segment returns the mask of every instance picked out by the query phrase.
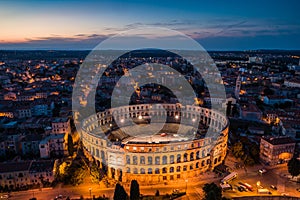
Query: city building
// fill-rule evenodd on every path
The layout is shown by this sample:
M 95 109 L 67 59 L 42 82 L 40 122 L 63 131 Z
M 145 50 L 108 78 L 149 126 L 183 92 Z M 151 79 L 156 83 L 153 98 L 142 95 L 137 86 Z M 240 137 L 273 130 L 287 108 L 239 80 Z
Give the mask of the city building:
M 54 175 L 53 171 L 54 167 L 54 161 L 50 160 L 46 161 L 32 161 L 12 162 L 0 163 L 0 186 L 4 189 L 20 189 L 25 188 L 29 186 L 38 185 L 41 187 L 46 183 L 52 183 L 54 179 Z
M 25 156 L 39 156 L 39 144 L 42 138 L 41 135 L 33 134 L 35 135 L 27 135 L 22 138 L 21 143 L 21 147 L 22 155 Z
M 63 117 L 65 118 L 60 117 L 62 118 L 54 118 L 54 120 L 52 122 L 52 133 L 55 134 L 65 134 L 63 133 L 69 134 L 71 133 L 70 120 L 68 117 Z
M 240 117 L 243 119 L 247 120 L 260 121 L 262 118 L 262 114 L 263 114 L 261 110 L 257 107 L 257 105 L 250 103 L 246 104 L 244 104 L 240 106 Z
M 284 80 L 284 85 L 288 86 L 286 87 L 300 88 L 300 80 L 298 79 L 293 79 L 289 80 Z
M 272 137 L 267 137 L 263 136 L 262 138 L 261 136 L 260 147 L 260 160 L 264 163 L 271 166 L 279 164 L 283 162 L 286 162 L 292 158 L 294 153 L 295 147 L 296 142 L 291 138 L 286 136 Z
M 45 138 L 39 143 L 39 147 L 40 157 L 43 158 L 49 158 L 53 156 L 63 156 L 68 155 L 68 148 L 67 144 L 68 140 L 68 134 L 51 134 Z

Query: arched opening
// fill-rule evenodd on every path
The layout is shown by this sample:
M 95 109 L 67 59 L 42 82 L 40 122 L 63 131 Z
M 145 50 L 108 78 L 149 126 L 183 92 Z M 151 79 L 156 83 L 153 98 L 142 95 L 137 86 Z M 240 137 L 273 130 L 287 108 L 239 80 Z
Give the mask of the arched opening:
M 167 168 L 165 166 L 162 170 L 162 173 L 167 173 Z
M 148 159 L 148 164 L 151 165 L 152 165 L 152 157 L 149 156 Z
M 160 164 L 160 158 L 161 157 L 157 156 L 155 158 L 155 164 L 158 165 Z
M 197 160 L 200 159 L 200 152 L 198 150 L 196 153 L 196 158 Z
M 126 157 L 126 164 L 130 164 L 130 156 L 128 154 Z
M 186 152 L 184 155 L 184 162 L 187 162 L 188 156 L 188 154 Z
M 142 156 L 140 158 L 140 164 L 145 164 L 145 158 L 146 157 Z
M 190 161 L 193 161 L 194 159 L 194 153 L 193 151 L 190 155 Z
M 160 172 L 159 168 L 156 168 L 155 170 L 155 174 L 160 174 Z
M 137 159 L 138 161 L 137 156 L 133 156 L 133 164 L 136 165 L 138 164 Z
M 170 158 L 170 164 L 173 164 L 174 162 L 174 155 L 171 155 Z
M 170 167 L 170 168 L 169 172 L 172 173 L 174 172 L 174 167 Z
M 163 156 L 162 164 L 165 164 L 163 165 L 167 164 L 167 156 Z

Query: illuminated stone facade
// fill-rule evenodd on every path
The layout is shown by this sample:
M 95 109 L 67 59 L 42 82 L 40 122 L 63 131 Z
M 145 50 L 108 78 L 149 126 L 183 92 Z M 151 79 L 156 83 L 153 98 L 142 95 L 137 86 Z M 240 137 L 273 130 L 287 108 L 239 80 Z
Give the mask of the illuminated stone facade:
M 116 108 L 97 113 L 84 120 L 82 124 L 82 140 L 86 153 L 102 167 L 107 169 L 108 176 L 122 182 L 129 182 L 134 179 L 139 181 L 140 184 L 153 184 L 174 181 L 178 179 L 185 180 L 189 178 L 197 176 L 204 172 L 215 169 L 213 168 L 222 163 L 226 155 L 228 135 L 228 121 L 226 117 L 219 112 L 204 108 L 193 106 L 187 106 L 178 108 L 177 104 L 163 104 L 155 110 L 151 109 L 151 104 L 145 104 L 141 105 L 134 105 Z M 171 131 L 144 137 L 132 136 L 126 134 L 115 127 L 115 119 L 125 123 L 127 118 L 138 119 L 142 116 L 154 115 L 159 116 L 162 110 L 165 110 L 168 118 L 169 128 L 179 126 L 178 119 L 182 119 L 180 126 L 184 123 L 184 130 L 192 126 L 196 119 L 205 127 L 209 126 L 213 133 L 211 137 L 197 136 L 190 138 L 175 133 Z M 110 133 L 114 134 L 114 141 L 108 140 L 108 134 L 103 133 Z

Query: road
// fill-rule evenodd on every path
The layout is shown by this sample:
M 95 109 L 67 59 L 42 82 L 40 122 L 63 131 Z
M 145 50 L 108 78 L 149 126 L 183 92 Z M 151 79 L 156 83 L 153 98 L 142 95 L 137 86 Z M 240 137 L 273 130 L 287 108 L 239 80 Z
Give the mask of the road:
M 263 187 L 269 189 L 272 193 L 272 195 L 280 195 L 284 193 L 294 196 L 300 197 L 300 192 L 296 191 L 296 188 L 300 188 L 300 184 L 293 182 L 289 182 L 287 178 L 282 175 L 288 174 L 286 164 L 280 165 L 274 168 L 270 168 L 260 165 L 256 165 L 252 167 L 242 168 L 236 169 L 234 168 L 236 161 L 233 157 L 227 157 L 226 163 L 230 168 L 238 173 L 238 178 L 232 181 L 231 185 L 239 185 L 238 182 L 250 183 L 254 188 L 253 192 L 228 191 L 223 193 L 226 197 L 247 196 L 252 196 L 257 195 L 257 189 L 256 185 L 257 181 L 260 181 Z M 11 199 L 21 200 L 22 199 L 29 199 L 36 196 L 38 200 L 48 200 L 53 199 L 60 194 L 66 196 L 75 197 L 79 197 L 82 195 L 86 198 L 95 195 L 96 197 L 104 195 L 112 200 L 114 188 L 102 188 L 98 185 L 94 184 L 95 185 L 82 185 L 73 187 L 67 186 L 39 190 L 35 190 L 16 192 L 11 193 Z M 177 184 L 168 185 L 140 186 L 140 193 L 146 195 L 153 195 L 157 189 L 162 194 L 171 194 L 174 189 L 178 189 L 181 191 L 187 191 L 187 195 L 180 198 L 180 200 L 198 200 L 203 198 L 203 193 L 202 188 L 205 183 L 214 182 L 219 185 L 221 178 L 215 176 L 213 172 L 208 172 L 200 177 L 196 177 L 188 182 L 183 180 L 175 182 Z M 262 168 L 266 168 L 267 172 L 262 175 L 258 174 L 258 169 Z M 272 190 L 269 185 L 275 185 L 279 190 Z M 129 185 L 125 185 L 125 189 L 129 195 Z

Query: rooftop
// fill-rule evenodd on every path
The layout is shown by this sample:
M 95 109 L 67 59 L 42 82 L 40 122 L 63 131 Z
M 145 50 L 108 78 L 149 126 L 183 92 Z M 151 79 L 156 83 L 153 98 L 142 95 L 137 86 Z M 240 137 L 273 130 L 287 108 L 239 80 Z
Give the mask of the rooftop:
M 32 163 L 32 161 L 26 161 L 24 162 L 14 162 L 4 163 L 0 163 L 0 173 L 14 172 L 23 171 L 29 170 L 30 167 Z
M 268 142 L 273 145 L 277 145 L 286 144 L 295 143 L 295 142 L 292 138 L 287 136 L 271 137 L 267 137 L 263 136 L 262 139 Z

